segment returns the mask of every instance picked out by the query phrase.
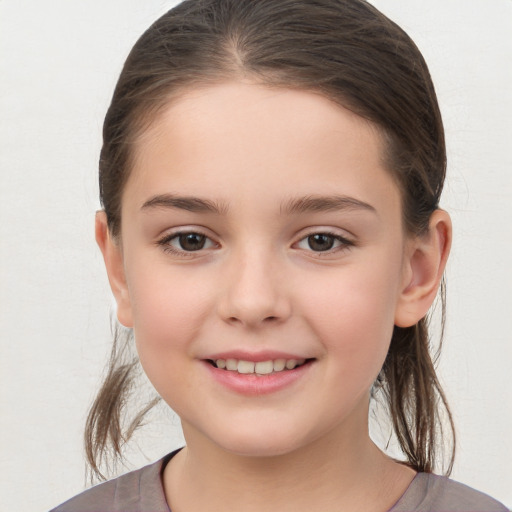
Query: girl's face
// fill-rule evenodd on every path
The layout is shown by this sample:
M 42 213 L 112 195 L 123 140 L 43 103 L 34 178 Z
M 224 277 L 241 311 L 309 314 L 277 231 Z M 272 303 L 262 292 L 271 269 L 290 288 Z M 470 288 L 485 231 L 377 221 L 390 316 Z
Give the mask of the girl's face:
M 118 301 L 118 314 L 122 323 L 133 328 L 142 365 L 160 395 L 181 417 L 186 438 L 195 436 L 231 452 L 249 455 L 272 455 L 288 453 L 321 439 L 356 432 L 367 435 L 367 411 L 370 389 L 386 357 L 395 319 L 403 306 L 401 296 L 410 279 L 409 242 L 402 229 L 400 192 L 383 165 L 381 140 L 376 129 L 366 121 L 315 93 L 271 88 L 247 83 L 227 83 L 195 90 L 173 102 L 138 143 L 134 168 L 123 195 Z

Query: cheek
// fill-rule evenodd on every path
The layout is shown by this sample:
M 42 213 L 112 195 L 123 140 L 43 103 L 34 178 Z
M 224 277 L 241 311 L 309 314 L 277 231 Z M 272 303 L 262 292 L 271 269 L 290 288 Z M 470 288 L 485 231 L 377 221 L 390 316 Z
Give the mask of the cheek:
M 397 283 L 400 273 L 400 267 L 392 262 L 397 259 L 389 259 L 387 265 L 382 258 L 379 265 L 373 260 L 339 270 L 334 270 L 331 275 L 326 274 L 321 280 L 315 279 L 315 286 L 310 286 L 305 307 L 309 307 L 310 323 L 317 336 L 323 343 L 327 352 L 334 355 L 344 365 L 351 366 L 350 371 L 355 372 L 359 369 L 368 369 L 370 373 L 378 373 L 386 356 L 394 327 L 395 308 L 398 299 Z
M 168 267 L 146 266 L 150 268 L 132 276 L 130 293 L 132 298 L 133 318 L 133 328 L 138 356 L 145 373 L 159 394 L 179 414 L 185 406 L 183 399 L 193 393 L 200 396 L 198 389 L 199 383 L 191 378 L 189 364 L 193 358 L 194 340 L 198 338 L 200 329 L 209 310 L 207 297 L 209 293 L 204 284 L 200 287 L 201 280 L 187 278 L 182 272 L 170 273 Z
M 207 282 L 199 278 L 190 279 L 186 272 L 171 272 L 169 268 L 147 265 L 145 269 L 131 275 L 130 286 L 130 295 L 132 300 L 133 320 L 133 327 L 138 351 L 143 364 L 151 359 L 162 364 L 166 361 L 165 354 L 187 353 L 190 348 L 190 342 L 196 337 L 205 317 L 209 313 L 210 293 Z M 167 362 L 174 360 L 170 358 Z

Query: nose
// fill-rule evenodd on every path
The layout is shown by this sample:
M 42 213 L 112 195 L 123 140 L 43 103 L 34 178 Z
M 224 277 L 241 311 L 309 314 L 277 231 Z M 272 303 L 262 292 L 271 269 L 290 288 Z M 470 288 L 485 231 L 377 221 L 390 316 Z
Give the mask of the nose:
M 254 329 L 269 324 L 277 324 L 285 321 L 291 315 L 291 306 L 289 291 L 283 271 L 277 259 L 260 249 L 232 255 L 226 263 L 223 272 L 219 276 L 222 282 L 220 288 L 222 292 L 218 302 L 218 313 L 223 320 L 228 323 Z

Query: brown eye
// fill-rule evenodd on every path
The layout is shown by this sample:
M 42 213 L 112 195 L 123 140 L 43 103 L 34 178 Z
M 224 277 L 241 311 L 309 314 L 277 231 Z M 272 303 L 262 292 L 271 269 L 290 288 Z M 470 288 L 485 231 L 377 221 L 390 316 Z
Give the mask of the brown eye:
M 185 251 L 195 251 L 203 249 L 205 245 L 207 238 L 206 236 L 196 233 L 184 233 L 177 236 L 180 248 Z
M 323 232 L 316 232 L 318 233 L 313 233 L 301 239 L 296 245 L 296 248 L 314 253 L 326 253 L 331 254 L 350 249 L 354 244 L 354 242 L 335 233 Z
M 308 246 L 311 250 L 316 251 L 322 252 L 323 251 L 327 251 L 333 248 L 336 238 L 333 236 L 326 234 L 321 233 L 308 236 L 307 239 Z
M 190 253 L 211 249 L 217 247 L 217 244 L 205 235 L 197 232 L 183 231 L 165 237 L 157 243 L 164 251 L 176 255 L 183 256 Z

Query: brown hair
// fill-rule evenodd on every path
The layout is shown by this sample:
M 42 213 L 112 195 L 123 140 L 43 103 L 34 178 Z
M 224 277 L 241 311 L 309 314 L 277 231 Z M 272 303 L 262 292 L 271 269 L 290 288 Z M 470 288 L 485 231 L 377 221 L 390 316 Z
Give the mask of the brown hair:
M 412 235 L 420 235 L 427 229 L 430 216 L 438 206 L 445 176 L 446 156 L 443 126 L 434 88 L 424 59 L 414 43 L 403 30 L 364 0 L 185 0 L 154 23 L 139 39 L 126 60 L 105 119 L 99 173 L 101 203 L 106 213 L 110 232 L 118 237 L 121 224 L 121 196 L 132 166 L 134 142 L 172 98 L 188 88 L 232 79 L 246 78 L 269 86 L 304 89 L 320 93 L 375 124 L 386 141 L 385 164 L 401 190 L 404 228 Z M 374 393 L 385 397 L 395 434 L 409 465 L 419 471 L 432 472 L 436 461 L 436 450 L 443 429 L 442 410 L 446 415 L 451 433 L 454 437 L 452 417 L 436 374 L 430 350 L 427 322 L 426 318 L 410 328 L 395 327 L 386 361 L 374 387 Z M 100 477 L 99 463 L 112 447 L 114 457 L 120 456 L 122 447 L 152 404 L 145 407 L 124 431 L 121 419 L 136 362 L 119 356 L 119 342 L 115 340 L 106 378 L 88 417 L 86 432 L 86 453 L 91 468 Z M 454 442 L 446 474 L 451 472 L 454 455 Z M 444 282 L 441 288 L 442 316 L 444 325 Z

